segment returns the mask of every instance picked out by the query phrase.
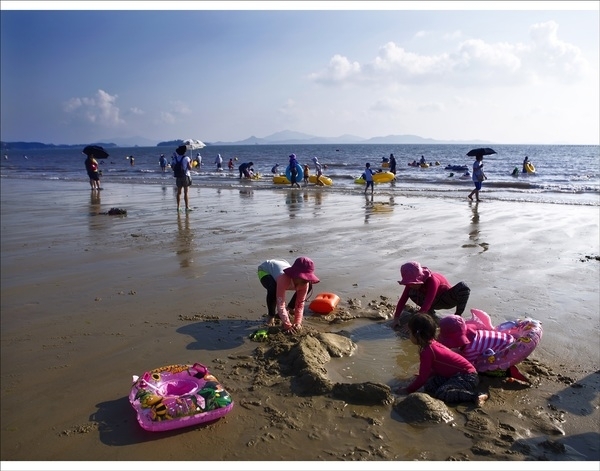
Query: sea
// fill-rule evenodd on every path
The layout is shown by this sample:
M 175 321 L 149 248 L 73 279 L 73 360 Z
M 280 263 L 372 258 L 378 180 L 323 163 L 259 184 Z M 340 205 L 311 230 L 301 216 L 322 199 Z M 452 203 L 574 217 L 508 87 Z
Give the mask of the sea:
M 283 175 L 292 152 L 301 165 L 308 164 L 314 174 L 313 157 L 317 157 L 324 168 L 324 175 L 332 179 L 332 185 L 325 187 L 324 191 L 355 193 L 363 189 L 356 181 L 362 173 L 368 161 L 375 170 L 388 171 L 384 161 L 393 153 L 397 162 L 396 178 L 393 182 L 377 184 L 376 191 L 391 195 L 419 196 L 438 198 L 465 198 L 474 186 L 471 178 L 464 175 L 467 168 L 471 173 L 474 158 L 466 155 L 473 147 L 455 144 L 384 145 L 374 144 L 304 145 L 209 145 L 201 149 L 188 151 L 188 156 L 202 155 L 202 166 L 192 171 L 193 184 L 207 187 L 256 190 L 277 188 L 286 189 L 289 185 L 274 184 L 271 168 L 277 163 Z M 484 157 L 484 170 L 487 176 L 480 197 L 490 200 L 600 206 L 600 146 L 588 145 L 489 145 L 496 153 Z M 82 152 L 82 148 L 59 148 L 28 150 L 4 150 L 0 164 L 0 177 L 39 180 L 79 181 L 89 189 L 89 182 L 84 165 L 85 156 Z M 99 160 L 102 186 L 119 183 L 150 185 L 174 185 L 174 178 L 169 168 L 163 173 L 159 165 L 159 156 L 164 153 L 168 162 L 175 149 L 168 147 L 115 147 L 106 149 L 109 154 L 108 158 Z M 238 166 L 244 162 L 253 162 L 253 170 L 261 176 L 254 180 L 239 179 Z M 526 155 L 535 168 L 535 173 L 522 173 L 522 162 Z M 408 165 L 423 156 L 429 167 Z M 223 160 L 223 169 L 218 171 L 214 159 L 220 154 Z M 232 158 L 235 169 L 229 170 L 227 164 Z

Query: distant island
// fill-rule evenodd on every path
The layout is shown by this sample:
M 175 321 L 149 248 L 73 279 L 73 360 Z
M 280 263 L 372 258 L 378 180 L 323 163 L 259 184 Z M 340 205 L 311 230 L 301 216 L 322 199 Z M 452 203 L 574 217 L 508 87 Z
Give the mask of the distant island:
M 343 135 L 336 137 L 320 137 L 292 131 L 286 130 L 261 138 L 254 136 L 238 141 L 227 141 L 203 142 L 208 146 L 251 145 L 295 145 L 350 144 L 382 144 L 387 145 L 410 144 L 457 144 L 482 145 L 492 144 L 488 141 L 476 140 L 467 141 L 463 140 L 439 140 L 412 135 L 392 135 L 373 137 L 368 139 L 352 135 Z M 145 142 L 140 146 L 130 144 L 135 138 L 114 138 L 107 142 L 96 142 L 72 145 L 63 145 L 47 144 L 39 142 L 10 142 L 0 141 L 1 151 L 59 148 L 71 148 L 84 147 L 89 144 L 99 145 L 105 148 L 126 147 L 153 147 L 154 144 L 148 146 L 147 142 L 157 142 L 138 137 L 137 142 Z M 157 143 L 155 147 L 167 147 L 174 148 L 183 144 L 185 139 L 176 139 Z
M 483 144 L 490 144 L 490 142 L 478 140 L 465 141 L 439 140 L 412 135 L 395 135 L 379 136 L 366 139 L 362 137 L 347 134 L 336 137 L 323 137 L 315 136 L 293 131 L 287 130 L 275 133 L 263 138 L 252 136 L 244 140 L 232 142 L 224 142 L 220 141 L 212 142 L 211 145 L 299 145 L 306 144 L 310 145 L 321 144 L 382 144 L 386 145 L 401 144 L 472 144 L 476 145 Z

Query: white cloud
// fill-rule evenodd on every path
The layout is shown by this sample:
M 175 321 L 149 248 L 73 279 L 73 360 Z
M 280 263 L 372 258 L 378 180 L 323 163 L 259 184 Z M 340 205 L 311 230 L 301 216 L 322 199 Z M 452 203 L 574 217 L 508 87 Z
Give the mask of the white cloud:
M 159 112 L 158 114 L 158 118 L 154 120 L 154 124 L 174 124 L 178 122 L 181 122 L 183 117 L 193 114 L 190 108 L 184 101 L 177 100 L 169 102 L 168 110 Z
M 175 116 L 172 113 L 168 112 L 161 112 L 159 115 L 159 119 L 156 124 L 165 123 L 170 124 L 174 124 L 176 120 Z
M 458 30 L 445 34 L 441 37 L 446 41 L 458 40 L 463 36 L 462 31 Z
M 440 102 L 431 102 L 427 103 L 424 103 L 420 105 L 419 104 L 418 110 L 423 112 L 430 113 L 440 113 L 445 112 L 446 108 L 444 104 Z
M 532 40 L 532 44 L 529 50 L 529 54 L 528 59 L 532 68 L 537 70 L 537 76 L 552 76 L 563 82 L 571 83 L 576 81 L 588 73 L 590 69 L 590 65 L 583 55 L 580 49 L 575 46 L 558 39 L 558 24 L 553 21 L 544 23 L 534 24 L 530 29 L 530 35 Z
M 111 95 L 104 91 L 99 89 L 94 97 L 72 98 L 63 104 L 64 111 L 75 116 L 86 120 L 96 125 L 108 127 L 114 127 L 125 123 L 120 117 L 120 110 L 116 105 L 117 95 Z
M 571 82 L 582 79 L 589 69 L 589 65 L 579 48 L 558 39 L 558 24 L 551 22 L 533 25 L 530 30 L 531 41 L 527 44 L 503 42 L 490 43 L 480 39 L 469 39 L 459 43 L 455 49 L 431 55 L 410 52 L 393 42 L 389 42 L 382 46 L 374 59 L 363 65 L 340 54 L 335 54 L 323 70 L 310 74 L 309 78 L 317 83 L 327 85 L 360 84 L 387 86 L 436 84 L 455 87 L 502 87 L 535 83 L 541 80 L 553 79 L 562 82 Z M 458 30 L 452 37 L 461 35 Z
M 407 108 L 407 103 L 404 99 L 397 98 L 387 97 L 377 100 L 374 104 L 370 106 L 370 110 L 378 112 L 399 112 Z
M 284 117 L 289 117 L 295 114 L 297 110 L 296 102 L 292 99 L 287 99 L 283 104 L 283 105 L 279 107 L 278 112 Z
M 345 57 L 337 54 L 332 57 L 327 68 L 320 72 L 310 74 L 309 78 L 319 83 L 330 84 L 351 81 L 361 73 L 361 68 L 358 62 L 351 62 Z
M 170 103 L 170 112 L 175 115 L 187 115 L 191 114 L 191 110 L 188 105 L 184 102 L 180 101 L 174 101 Z

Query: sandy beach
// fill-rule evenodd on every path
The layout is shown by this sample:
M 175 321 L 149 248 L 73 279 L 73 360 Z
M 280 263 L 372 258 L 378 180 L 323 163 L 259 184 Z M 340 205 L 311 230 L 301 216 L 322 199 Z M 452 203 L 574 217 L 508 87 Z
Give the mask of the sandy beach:
M 164 462 L 191 461 L 264 462 L 262 469 L 279 469 L 282 461 L 318 468 L 340 461 L 373 462 L 369 470 L 410 460 L 411 465 L 443 463 L 445 469 L 471 469 L 479 460 L 525 470 L 543 461 L 546 468 L 597 469 L 600 458 L 600 261 L 598 207 L 489 201 L 393 196 L 377 186 L 374 197 L 311 188 L 298 190 L 279 188 L 254 190 L 250 181 L 245 189 L 191 187 L 190 200 L 195 211 L 177 214 L 173 185 L 110 185 L 94 195 L 86 182 L 1 180 L 1 469 L 49 469 L 48 463 L 62 462 L 63 470 L 81 460 L 98 469 L 132 469 L 134 462 Z M 485 310 L 496 324 L 525 315 L 543 321 L 544 339 L 521 368 L 532 380 L 531 387 L 484 378 L 481 386 L 491 397 L 481 410 L 467 403 L 449 407 L 455 419 L 449 423 L 415 425 L 404 420 L 391 405 L 354 404 L 329 394 L 297 393 L 293 368 L 284 368 L 274 358 L 274 348 L 292 348 L 295 342 L 324 333 L 341 333 L 354 339 L 357 348 L 351 357 L 331 359 L 324 367 L 331 380 L 338 383 L 378 382 L 393 387 L 418 371 L 418 349 L 388 326 L 400 293 L 399 266 L 414 259 L 456 282 L 463 280 L 472 288 L 468 307 Z M 228 390 L 236 403 L 230 414 L 212 424 L 163 433 L 142 431 L 127 398 L 133 376 L 163 365 L 197 362 L 206 365 Z M 294 259 L 301 254 L 313 258 L 320 281 L 315 290 L 340 295 L 339 315 L 322 316 L 306 311 L 304 334 L 292 339 L 274 333 L 268 343 L 255 343 L 247 337 L 266 320 L 265 293 L 255 273 L 259 263 L 268 258 Z M 126 217 L 105 214 L 113 207 L 127 210 Z M 185 466 L 169 463 L 163 469 Z

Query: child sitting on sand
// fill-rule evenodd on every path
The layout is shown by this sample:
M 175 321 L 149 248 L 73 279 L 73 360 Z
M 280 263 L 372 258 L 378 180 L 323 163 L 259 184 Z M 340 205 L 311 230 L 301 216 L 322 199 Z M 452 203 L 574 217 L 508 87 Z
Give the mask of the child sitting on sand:
M 447 403 L 472 402 L 480 406 L 489 398 L 488 394 L 479 394 L 476 390 L 479 383 L 479 377 L 474 366 L 463 357 L 437 341 L 435 337 L 437 325 L 434 319 L 427 314 L 417 313 L 408 322 L 411 342 L 419 346 L 420 366 L 417 378 L 407 387 L 398 389 L 397 393 L 413 393 L 423 386 L 426 393 Z

